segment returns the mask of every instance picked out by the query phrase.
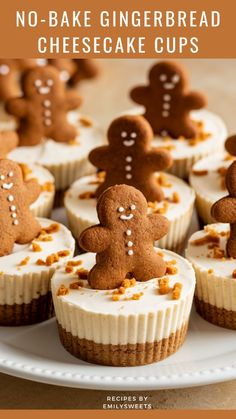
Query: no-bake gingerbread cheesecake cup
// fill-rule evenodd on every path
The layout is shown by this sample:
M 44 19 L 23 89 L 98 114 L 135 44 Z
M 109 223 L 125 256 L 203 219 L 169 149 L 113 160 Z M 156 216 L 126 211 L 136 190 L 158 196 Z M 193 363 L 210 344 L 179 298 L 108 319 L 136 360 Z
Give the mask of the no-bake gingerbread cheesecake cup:
M 112 185 L 126 183 L 136 187 L 143 192 L 148 202 L 148 212 L 163 214 L 169 219 L 169 233 L 159 241 L 158 246 L 172 250 L 178 250 L 182 248 L 191 220 L 195 196 L 194 191 L 182 180 L 172 175 L 156 171 L 170 167 L 172 160 L 170 154 L 167 150 L 158 150 L 151 147 L 152 131 L 147 121 L 143 117 L 130 115 L 118 118 L 112 122 L 108 131 L 108 137 L 109 145 L 97 148 L 90 153 L 89 158 L 92 163 L 99 168 L 105 170 L 94 175 L 83 177 L 76 181 L 66 193 L 64 202 L 70 228 L 76 240 L 84 229 L 98 222 L 96 210 L 97 199 L 103 190 Z
M 204 157 L 223 150 L 223 146 L 227 135 L 227 131 L 224 123 L 221 118 L 208 110 L 202 109 L 207 103 L 204 95 L 198 92 L 189 91 L 188 80 L 188 76 L 185 69 L 178 63 L 169 61 L 156 63 L 149 71 L 149 84 L 145 86 L 139 86 L 132 89 L 130 93 L 131 99 L 138 104 L 143 106 L 132 109 L 127 113 L 136 114 L 141 114 L 148 120 L 152 127 L 154 133 L 153 146 L 166 148 L 171 152 L 173 159 L 173 165 L 169 168 L 169 172 L 183 179 L 187 178 L 194 163 Z
M 73 110 L 79 107 L 81 103 L 81 99 L 75 91 L 66 89 L 60 78 L 59 70 L 51 66 L 44 67 L 36 67 L 28 70 L 23 74 L 22 83 L 23 96 L 18 98 L 10 98 L 6 105 L 8 112 L 16 116 L 19 120 L 18 132 L 19 138 L 19 146 L 8 155 L 10 159 L 28 164 L 35 163 L 42 165 L 51 172 L 55 179 L 55 187 L 58 192 L 63 192 L 73 181 L 82 176 L 93 172 L 94 168 L 88 161 L 87 156 L 90 150 L 103 143 L 103 134 L 101 129 L 89 118 L 84 116 Z
M 60 264 L 73 256 L 75 244 L 70 232 L 65 226 L 44 218 L 35 218 L 31 212 L 30 206 L 40 195 L 40 185 L 33 179 L 25 181 L 18 163 L 3 158 L 0 162 L 0 207 L 2 215 L 0 225 L 1 238 L 0 249 L 0 326 L 16 326 L 36 323 L 50 318 L 53 314 L 50 280 L 55 270 Z
M 192 267 L 184 258 L 172 252 L 155 248 L 152 242 L 167 233 L 168 221 L 163 216 L 156 214 L 147 215 L 147 203 L 141 192 L 130 186 L 124 185 L 117 185 L 106 190 L 99 199 L 97 207 L 100 224 L 89 228 L 82 233 L 79 243 L 81 247 L 88 251 L 97 252 L 96 259 L 94 254 L 87 253 L 77 257 L 58 270 L 52 278 L 52 291 L 60 338 L 65 349 L 78 358 L 93 363 L 117 366 L 137 366 L 159 361 L 176 352 L 183 343 L 186 335 L 194 291 L 195 277 Z

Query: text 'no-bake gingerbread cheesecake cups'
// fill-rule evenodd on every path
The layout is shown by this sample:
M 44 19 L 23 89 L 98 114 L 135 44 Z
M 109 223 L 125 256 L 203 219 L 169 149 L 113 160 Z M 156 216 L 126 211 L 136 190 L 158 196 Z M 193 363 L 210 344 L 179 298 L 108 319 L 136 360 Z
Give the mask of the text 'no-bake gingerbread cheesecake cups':
M 147 214 L 147 202 L 143 194 L 132 186 L 124 185 L 116 185 L 107 189 L 100 195 L 97 205 L 99 224 L 88 228 L 80 236 L 79 245 L 88 252 L 75 258 L 56 271 L 52 279 L 52 293 L 61 342 L 70 353 L 79 358 L 89 362 L 107 365 L 122 366 L 141 365 L 161 360 L 177 351 L 182 344 L 186 334 L 193 297 L 195 282 L 194 272 L 189 262 L 172 252 L 155 248 L 153 244 L 168 232 L 168 220 L 160 214 Z
M 77 92 L 71 89 L 67 89 L 65 85 L 60 79 L 60 73 L 54 66 L 45 66 L 43 67 L 35 67 L 27 70 L 23 73 L 22 80 L 22 86 L 23 96 L 16 98 L 12 98 L 7 101 L 6 107 L 7 111 L 18 119 L 18 124 L 19 146 L 10 153 L 9 157 L 14 160 L 25 163 L 37 163 L 45 167 L 51 172 L 55 179 L 55 186 L 57 191 L 64 191 L 74 181 L 81 176 L 92 173 L 93 169 L 92 165 L 88 161 L 87 156 L 90 150 L 103 143 L 103 134 L 99 127 L 88 118 L 84 117 L 75 111 L 81 104 L 81 99 Z
M 50 282 L 52 275 L 59 264 L 73 256 L 74 252 L 74 241 L 67 227 L 44 218 L 35 218 L 31 212 L 30 207 L 39 197 L 41 190 L 40 186 L 35 179 L 24 180 L 21 168 L 17 163 L 6 159 L 0 159 L 0 206 L 1 210 L 0 233 L 1 237 L 0 248 L 0 326 L 14 326 L 30 324 L 45 320 L 51 317 L 53 313 Z
M 204 229 L 193 234 L 189 241 L 188 247 L 186 251 L 186 256 L 193 266 L 196 274 L 197 283 L 195 297 L 195 301 L 197 310 L 202 317 L 212 323 L 220 326 L 236 330 L 236 162 L 234 161 L 227 170 L 225 182 L 229 193 L 226 197 L 219 199 L 212 207 L 212 217 L 219 223 L 207 225 Z M 235 138 L 230 145 L 231 152 L 236 155 L 236 143 Z
M 172 165 L 172 159 L 170 154 L 167 150 L 150 147 L 153 136 L 152 130 L 148 122 L 141 116 L 128 115 L 115 119 L 110 126 L 108 132 L 108 145 L 97 148 L 91 151 L 89 158 L 92 164 L 103 171 L 91 176 L 83 177 L 75 182 L 67 192 L 65 198 L 65 206 L 71 231 L 77 239 L 84 229 L 98 222 L 96 207 L 97 199 L 106 188 L 118 184 L 127 184 L 135 187 L 143 193 L 148 202 L 148 212 L 164 214 L 170 222 L 168 234 L 160 239 L 159 246 L 176 251 L 183 245 L 191 219 L 195 196 L 194 191 L 182 180 L 172 175 L 161 172 Z
M 152 127 L 154 133 L 153 146 L 158 147 L 164 147 L 171 151 L 173 158 L 173 164 L 169 171 L 173 174 L 181 178 L 187 179 L 191 168 L 195 162 L 204 157 L 222 150 L 227 133 L 225 125 L 221 118 L 207 110 L 203 109 L 206 105 L 206 97 L 201 93 L 189 90 L 188 76 L 185 69 L 181 64 L 170 61 L 156 63 L 149 71 L 149 84 L 145 86 L 139 86 L 132 89 L 130 93 L 131 99 L 142 107 L 132 109 L 125 113 L 141 114 L 147 119 Z

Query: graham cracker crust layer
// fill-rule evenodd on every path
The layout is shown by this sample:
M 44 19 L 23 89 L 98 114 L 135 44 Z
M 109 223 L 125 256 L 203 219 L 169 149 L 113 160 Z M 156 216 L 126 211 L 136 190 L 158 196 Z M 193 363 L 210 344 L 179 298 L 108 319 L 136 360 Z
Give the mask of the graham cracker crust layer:
M 33 300 L 28 304 L 0 305 L 0 326 L 14 326 L 29 325 L 41 322 L 51 318 L 54 314 L 51 292 L 48 292 L 47 294 Z
M 195 295 L 195 303 L 197 312 L 206 320 L 211 323 L 218 326 L 230 329 L 236 330 L 236 311 L 229 311 L 223 308 L 219 308 L 203 301 L 199 299 Z
M 117 366 L 136 366 L 148 364 L 162 360 L 167 357 L 176 352 L 183 343 L 185 338 L 188 326 L 186 322 L 176 333 L 172 333 L 169 337 L 157 342 L 140 344 L 115 345 L 109 344 L 99 344 L 89 340 L 79 338 L 74 336 L 69 332 L 68 332 L 58 323 L 59 336 L 62 344 L 68 352 L 78 358 L 88 362 L 102 365 Z

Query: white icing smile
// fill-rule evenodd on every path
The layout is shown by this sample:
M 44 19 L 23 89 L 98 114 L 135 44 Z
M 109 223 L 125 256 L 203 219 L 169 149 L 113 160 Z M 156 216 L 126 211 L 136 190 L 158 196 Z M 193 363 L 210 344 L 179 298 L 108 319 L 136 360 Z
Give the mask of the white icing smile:
M 2 186 L 2 188 L 6 190 L 10 190 L 13 186 L 13 183 L 4 183 Z
M 129 147 L 133 146 L 135 144 L 135 140 L 129 139 L 131 140 L 124 140 L 123 143 L 124 146 Z
M 170 90 L 174 89 L 175 88 L 175 84 L 171 83 L 164 83 L 163 85 L 165 89 Z
M 50 87 L 46 86 L 42 86 L 37 89 L 39 94 L 45 95 L 50 93 L 50 89 L 51 91 Z
M 121 214 L 119 218 L 123 221 L 131 220 L 134 216 L 133 214 L 128 214 L 130 215 Z

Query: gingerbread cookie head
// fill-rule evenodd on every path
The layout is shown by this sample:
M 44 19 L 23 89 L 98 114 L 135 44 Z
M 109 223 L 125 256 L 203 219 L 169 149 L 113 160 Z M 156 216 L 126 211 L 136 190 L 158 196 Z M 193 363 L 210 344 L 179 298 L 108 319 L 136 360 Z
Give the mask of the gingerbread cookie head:
M 80 246 L 87 251 L 97 252 L 96 264 L 89 274 L 88 281 L 92 288 L 99 289 L 112 289 L 120 286 L 126 277 L 133 277 L 139 281 L 145 281 L 165 275 L 166 269 L 166 265 L 163 259 L 158 255 L 153 246 L 154 241 L 158 240 L 166 234 L 168 229 L 168 220 L 163 216 L 156 214 L 147 214 L 147 203 L 145 198 L 139 190 L 127 185 L 116 185 L 106 190 L 99 199 L 97 206 L 98 216 L 100 223 L 99 225 L 86 229 L 81 235 L 79 241 Z
M 34 219 L 30 211 L 29 206 L 36 200 L 40 193 L 40 186 L 34 179 L 24 183 L 22 172 L 20 166 L 14 162 L 3 158 L 0 162 L 0 206 L 1 210 L 0 229 L 1 238 L 0 247 L 0 257 L 11 253 L 13 249 L 14 243 L 24 244 L 29 242 L 37 236 L 41 229 L 38 221 Z
M 179 64 L 175 62 L 164 61 L 156 64 L 151 69 L 149 73 L 149 78 L 150 84 L 153 90 L 158 94 L 164 94 L 170 91 L 174 94 L 184 93 L 188 88 L 188 78 L 187 73 L 184 68 L 184 67 Z
M 198 92 L 190 92 L 188 86 L 188 78 L 185 69 L 179 63 L 169 62 L 160 62 L 153 66 L 149 73 L 149 84 L 146 86 L 139 86 L 132 89 L 130 93 L 131 97 L 135 102 L 144 106 L 145 110 L 144 115 L 151 125 L 154 133 L 164 137 L 169 136 L 175 139 L 182 137 L 188 139 L 195 138 L 199 132 L 197 126 L 191 119 L 190 110 L 199 109 L 206 105 L 206 99 L 204 95 Z
M 122 116 L 114 120 L 111 124 L 108 130 L 108 141 L 111 147 L 120 151 L 120 149 L 127 150 L 125 149 L 134 150 L 138 153 L 138 149 L 145 150 L 150 148 L 150 143 L 153 137 L 153 133 L 151 127 L 145 119 L 140 116 L 129 115 L 125 116 Z
M 141 116 L 128 115 L 117 118 L 113 121 L 108 130 L 108 139 L 109 145 L 101 147 L 95 149 L 89 154 L 89 158 L 92 164 L 105 171 L 105 177 L 104 181 L 98 188 L 96 192 L 98 198 L 104 190 L 113 185 L 120 184 L 127 184 L 133 186 L 141 191 L 148 201 L 161 201 L 164 197 L 162 189 L 158 184 L 155 172 L 164 170 L 170 167 L 172 163 L 172 158 L 169 152 L 163 149 L 151 147 L 151 141 L 153 137 L 152 129 L 147 121 Z
M 225 143 L 225 148 L 228 152 L 230 154 L 233 156 L 236 156 L 236 135 L 231 135 L 233 136 L 228 137 Z
M 49 97 L 59 98 L 63 96 L 64 91 L 64 87 L 60 80 L 60 78 L 58 70 L 52 66 L 39 66 L 28 70 L 23 74 L 22 81 L 22 87 L 24 94 L 26 98 L 32 98 L 36 100 Z
M 1 132 L 0 133 L 0 159 L 8 157 L 7 156 L 7 154 L 15 148 L 17 147 L 19 141 L 17 133 L 13 131 L 3 131 Z

